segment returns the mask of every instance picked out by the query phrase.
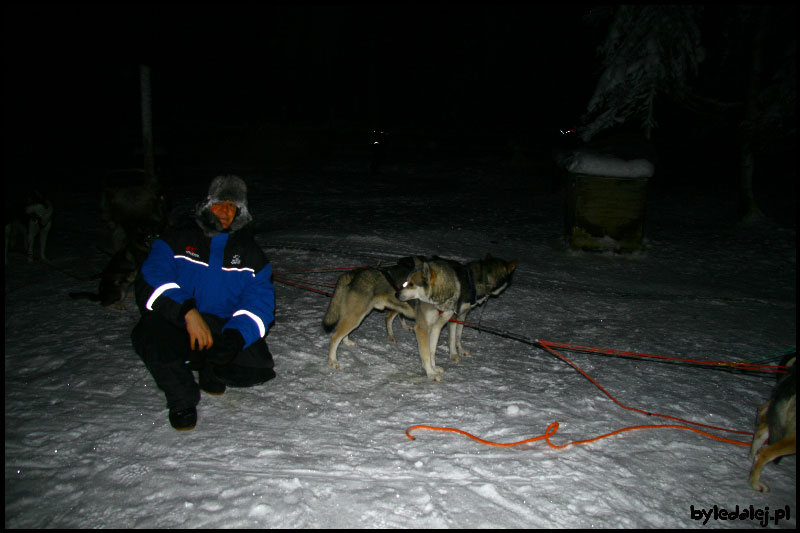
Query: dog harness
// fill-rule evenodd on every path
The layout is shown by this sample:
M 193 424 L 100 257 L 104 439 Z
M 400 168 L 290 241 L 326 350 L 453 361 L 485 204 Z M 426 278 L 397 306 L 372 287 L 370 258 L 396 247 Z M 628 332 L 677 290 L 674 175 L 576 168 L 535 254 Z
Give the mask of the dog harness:
M 396 293 L 400 290 L 396 282 L 387 268 L 380 268 L 379 270 L 383 275 L 389 284 L 390 284 Z

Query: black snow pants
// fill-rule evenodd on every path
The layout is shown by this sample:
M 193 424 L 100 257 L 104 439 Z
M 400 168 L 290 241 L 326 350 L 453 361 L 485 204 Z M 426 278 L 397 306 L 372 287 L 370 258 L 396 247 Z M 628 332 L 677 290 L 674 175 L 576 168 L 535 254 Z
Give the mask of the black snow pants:
M 200 399 L 200 390 L 191 370 L 209 370 L 215 379 L 232 387 L 249 387 L 263 383 L 275 377 L 274 362 L 265 339 L 260 339 L 237 354 L 233 361 L 225 365 L 215 365 L 204 361 L 204 352 L 192 351 L 190 347 L 189 336 L 185 328 L 176 326 L 155 313 L 145 313 L 133 330 L 131 336 L 134 349 L 142 360 L 158 386 L 166 395 L 168 409 L 184 409 L 196 406 Z M 202 314 L 210 329 L 214 339 L 220 339 L 222 328 L 227 321 L 214 315 Z

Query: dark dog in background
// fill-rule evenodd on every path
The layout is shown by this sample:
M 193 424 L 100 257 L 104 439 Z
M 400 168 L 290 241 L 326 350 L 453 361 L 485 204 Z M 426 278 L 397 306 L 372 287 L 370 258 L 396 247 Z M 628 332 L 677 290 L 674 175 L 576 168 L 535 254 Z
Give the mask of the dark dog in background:
M 101 216 L 109 225 L 112 255 L 132 243 L 143 243 L 150 237 L 159 235 L 166 225 L 166 207 L 161 185 L 157 177 L 139 169 L 113 171 L 104 178 L 102 186 Z
M 100 302 L 104 307 L 121 302 L 125 297 L 138 272 L 141 265 L 149 254 L 153 240 L 159 236 L 167 224 L 166 207 L 160 183 L 157 177 L 139 169 L 113 171 L 104 178 L 101 202 L 102 218 L 109 224 L 111 248 L 108 252 L 111 257 L 103 272 L 91 279 L 100 279 L 98 293 L 86 292 L 69 293 L 72 299 L 86 299 Z
M 30 190 L 24 193 L 7 191 L 4 199 L 5 247 L 5 264 L 8 265 L 8 254 L 9 248 L 14 248 L 16 244 L 22 243 L 29 262 L 33 262 L 33 250 L 35 242 L 38 236 L 41 261 L 46 261 L 46 249 L 48 237 L 51 229 L 54 211 L 53 203 L 38 190 Z
M 138 241 L 127 241 L 124 246 L 113 255 L 102 273 L 93 278 L 99 277 L 100 281 L 97 293 L 87 292 L 76 292 L 70 293 L 70 297 L 77 300 L 82 299 L 99 302 L 104 306 L 109 306 L 119 303 L 124 300 L 136 277 L 141 265 L 149 253 L 154 235 Z

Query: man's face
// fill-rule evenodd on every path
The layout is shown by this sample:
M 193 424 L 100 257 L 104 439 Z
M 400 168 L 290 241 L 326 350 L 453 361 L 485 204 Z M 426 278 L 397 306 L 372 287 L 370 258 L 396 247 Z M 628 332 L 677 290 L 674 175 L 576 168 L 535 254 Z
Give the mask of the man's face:
M 219 220 L 223 228 L 226 229 L 230 226 L 236 216 L 237 208 L 236 204 L 231 201 L 223 201 L 211 205 L 210 210 Z

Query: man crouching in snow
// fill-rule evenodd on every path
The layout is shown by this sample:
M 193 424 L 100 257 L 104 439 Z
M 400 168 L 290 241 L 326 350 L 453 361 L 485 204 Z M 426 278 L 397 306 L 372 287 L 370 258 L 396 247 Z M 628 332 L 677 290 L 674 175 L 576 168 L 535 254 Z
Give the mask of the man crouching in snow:
M 177 431 L 195 428 L 201 389 L 210 394 L 223 394 L 227 386 L 247 387 L 263 383 L 275 377 L 274 364 L 265 337 L 274 318 L 274 291 L 271 266 L 246 226 L 253 218 L 247 208 L 247 186 L 241 178 L 231 175 L 216 177 L 211 183 L 206 200 L 196 206 L 194 223 L 170 230 L 153 242 L 152 250 L 142 266 L 136 281 L 136 299 L 142 315 L 132 334 L 133 346 L 166 397 L 170 423 Z M 195 381 L 192 371 L 197 369 L 199 386 Z

